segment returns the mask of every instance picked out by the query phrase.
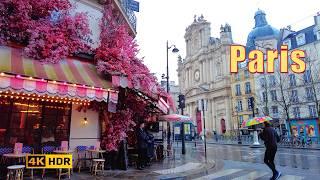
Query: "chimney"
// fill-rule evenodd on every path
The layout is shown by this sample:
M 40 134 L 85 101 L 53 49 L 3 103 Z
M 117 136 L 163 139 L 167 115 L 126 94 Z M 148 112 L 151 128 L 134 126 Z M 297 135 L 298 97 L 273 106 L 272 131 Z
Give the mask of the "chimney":
M 319 13 L 318 11 L 316 16 L 314 16 L 315 25 L 320 25 L 320 12 Z

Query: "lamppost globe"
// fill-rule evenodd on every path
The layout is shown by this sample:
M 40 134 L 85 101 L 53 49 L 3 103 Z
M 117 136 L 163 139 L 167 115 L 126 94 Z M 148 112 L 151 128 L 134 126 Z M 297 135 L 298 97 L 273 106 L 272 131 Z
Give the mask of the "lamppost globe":
M 178 53 L 180 51 L 178 50 L 180 49 L 176 48 L 175 44 L 173 47 L 174 47 L 172 50 L 173 53 Z

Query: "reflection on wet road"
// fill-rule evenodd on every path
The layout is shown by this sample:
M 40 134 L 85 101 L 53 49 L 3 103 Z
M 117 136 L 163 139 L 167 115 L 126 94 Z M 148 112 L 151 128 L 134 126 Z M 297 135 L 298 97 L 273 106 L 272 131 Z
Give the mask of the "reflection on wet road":
M 216 161 L 216 167 L 207 173 L 200 176 L 200 179 L 235 179 L 239 178 L 250 179 L 269 179 L 271 172 L 266 166 L 263 161 L 265 149 L 263 148 L 251 148 L 247 146 L 217 145 L 215 144 L 207 144 L 207 159 Z M 320 176 L 320 150 L 290 149 L 279 148 L 275 159 L 276 167 L 284 173 L 281 179 L 313 179 Z M 204 148 L 203 144 L 197 144 L 196 148 L 194 145 L 188 144 L 187 153 L 190 156 L 195 159 L 204 160 Z M 178 146 L 177 150 L 179 153 L 180 146 Z

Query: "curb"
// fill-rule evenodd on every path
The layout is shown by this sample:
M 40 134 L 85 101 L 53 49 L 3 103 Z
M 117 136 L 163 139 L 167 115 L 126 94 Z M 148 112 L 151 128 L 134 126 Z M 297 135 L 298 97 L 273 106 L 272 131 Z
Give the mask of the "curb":
M 221 143 L 211 142 L 207 142 L 207 144 L 213 144 L 222 145 L 226 145 L 241 146 L 252 146 L 249 144 L 241 144 L 225 143 Z M 312 148 L 296 147 L 288 147 L 278 146 L 278 148 L 285 149 L 297 149 L 312 150 L 320 150 L 320 148 Z M 262 144 L 261 147 L 264 147 Z
M 224 145 L 241 146 L 251 146 L 251 144 L 243 144 L 227 143 L 223 143 L 211 142 L 207 142 L 207 144 L 211 144 Z M 290 147 L 278 146 L 278 148 L 285 149 L 296 149 L 311 150 L 320 150 L 320 146 L 319 148 L 312 148 L 296 147 Z M 184 143 L 191 144 L 193 143 L 194 145 L 194 141 L 187 141 Z M 196 141 L 197 144 L 201 144 L 204 142 L 202 141 Z M 175 141 L 180 143 L 182 142 L 180 141 Z M 264 145 L 261 145 L 261 147 L 264 147 Z

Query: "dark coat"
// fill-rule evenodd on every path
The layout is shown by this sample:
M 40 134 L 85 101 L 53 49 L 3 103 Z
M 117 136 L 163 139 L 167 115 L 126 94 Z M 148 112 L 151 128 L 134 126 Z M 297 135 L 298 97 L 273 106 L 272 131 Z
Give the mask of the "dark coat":
M 265 127 L 262 133 L 259 134 L 260 138 L 263 140 L 266 147 L 267 148 L 276 148 L 277 146 L 277 139 L 276 135 L 277 135 L 275 130 L 271 127 Z
M 147 156 L 148 158 L 152 158 L 154 155 L 154 137 L 151 133 L 147 133 L 147 147 L 148 145 L 147 150 Z
M 138 149 L 146 149 L 147 147 L 147 134 L 143 129 L 139 128 L 138 127 L 137 134 L 137 143 Z

